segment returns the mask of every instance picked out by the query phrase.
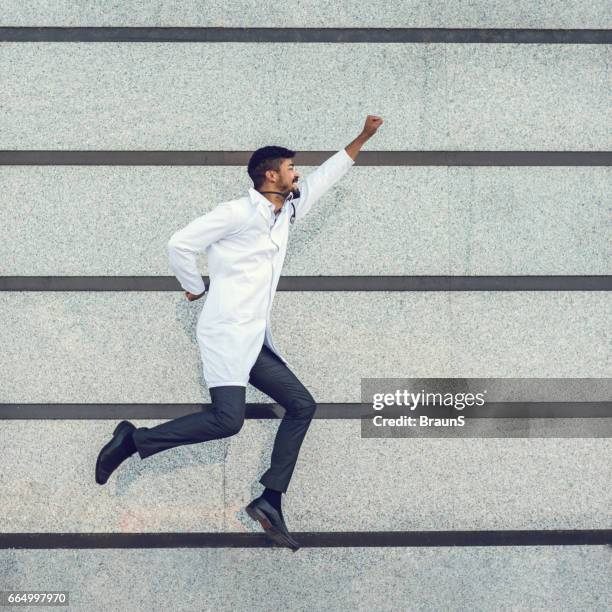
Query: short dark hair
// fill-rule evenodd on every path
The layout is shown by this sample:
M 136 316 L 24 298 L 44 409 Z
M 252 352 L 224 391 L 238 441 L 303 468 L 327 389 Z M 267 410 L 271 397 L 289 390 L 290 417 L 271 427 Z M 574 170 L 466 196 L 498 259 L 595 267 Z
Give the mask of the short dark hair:
M 289 159 L 294 157 L 297 152 L 280 146 L 267 146 L 256 150 L 252 155 L 248 163 L 248 173 L 254 184 L 254 188 L 257 189 L 265 182 L 265 172 L 268 170 L 280 171 L 280 164 L 282 159 Z

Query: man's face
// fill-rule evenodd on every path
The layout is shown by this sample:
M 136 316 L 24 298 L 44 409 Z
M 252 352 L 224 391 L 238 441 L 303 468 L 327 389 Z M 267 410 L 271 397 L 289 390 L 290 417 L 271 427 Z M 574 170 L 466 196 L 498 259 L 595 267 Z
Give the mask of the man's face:
M 279 172 L 274 172 L 274 176 L 276 177 L 276 186 L 280 192 L 285 193 L 288 195 L 290 191 L 294 191 L 294 195 L 296 195 L 297 187 L 297 182 L 300 176 L 296 169 L 292 159 L 281 159 L 280 168 Z

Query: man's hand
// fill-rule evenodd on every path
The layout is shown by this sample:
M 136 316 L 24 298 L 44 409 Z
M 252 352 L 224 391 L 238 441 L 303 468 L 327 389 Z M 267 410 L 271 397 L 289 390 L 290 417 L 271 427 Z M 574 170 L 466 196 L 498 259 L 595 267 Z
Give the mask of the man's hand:
M 364 127 L 363 132 L 368 138 L 374 135 L 383 122 L 383 118 L 373 115 L 368 115 L 366 119 Z
M 186 296 L 189 301 L 193 301 L 198 299 L 203 296 L 206 291 L 205 289 L 205 291 L 198 295 L 195 295 L 187 291 L 185 292 Z
M 354 139 L 350 144 L 345 147 L 345 150 L 350 157 L 355 160 L 364 143 L 375 134 L 378 129 L 383 122 L 383 118 L 373 115 L 367 115 L 364 127 L 362 131 L 357 138 Z

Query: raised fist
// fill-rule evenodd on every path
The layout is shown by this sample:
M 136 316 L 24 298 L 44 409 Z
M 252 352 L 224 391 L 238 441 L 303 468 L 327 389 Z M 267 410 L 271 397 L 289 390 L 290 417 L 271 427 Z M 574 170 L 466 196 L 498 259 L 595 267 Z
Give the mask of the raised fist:
M 375 115 L 367 115 L 363 131 L 369 138 L 374 134 L 375 134 L 378 129 L 383 122 L 382 118 Z

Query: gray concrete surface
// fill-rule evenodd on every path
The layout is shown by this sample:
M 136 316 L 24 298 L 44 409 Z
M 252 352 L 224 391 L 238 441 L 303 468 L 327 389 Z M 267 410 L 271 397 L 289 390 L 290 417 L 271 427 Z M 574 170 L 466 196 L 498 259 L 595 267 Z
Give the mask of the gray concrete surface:
M 361 377 L 610 377 L 610 306 L 607 292 L 279 292 L 274 301 L 272 327 L 279 349 L 318 402 L 359 402 Z M 4 355 L 0 402 L 208 402 L 201 378 L 200 354 L 195 339 L 195 325 L 203 304 L 187 302 L 182 292 L 120 292 L 0 292 L 0 341 Z M 247 398 L 266 397 L 249 389 Z
M 283 274 L 288 275 L 607 274 L 611 272 L 612 253 L 607 195 L 612 174 L 607 167 L 378 167 L 354 166 L 291 232 Z M 244 167 L 160 167 L 0 166 L 0 181 L 5 185 L 0 220 L 6 239 L 0 242 L 0 275 L 172 275 L 166 251 L 167 240 L 178 229 L 213 208 L 217 203 L 244 195 L 252 185 Z M 304 176 L 315 168 L 299 164 L 299 153 L 295 163 Z M 208 274 L 206 256 L 200 257 L 201 274 Z
M 4 575 L 3 583 L 15 588 L 64 589 L 70 591 L 71 609 L 94 611 L 123 610 L 128 597 L 131 610 L 147 612 L 166 610 L 169 605 L 176 610 L 237 611 L 268 610 L 275 608 L 299 611 L 321 610 L 450 611 L 567 611 L 586 610 L 597 612 L 609 611 L 609 571 L 612 553 L 608 546 L 529 546 L 518 547 L 301 549 L 295 554 L 289 550 L 265 549 L 61 550 L 48 551 L 30 550 L 0 551 L 0 562 Z
M 450 440 L 362 439 L 359 420 L 314 420 L 304 441 L 289 490 L 284 497 L 283 512 L 292 531 L 374 531 L 526 529 L 609 529 L 612 524 L 612 493 L 608 484 L 612 439 L 494 439 Z M 278 421 L 247 420 L 241 431 L 231 438 L 170 449 L 142 460 L 135 455 L 118 468 L 104 487 L 94 483 L 94 466 L 99 449 L 107 442 L 117 421 L 35 421 L 4 421 L 0 433 L 4 466 L 0 474 L 0 485 L 8 494 L 1 499 L 2 532 L 102 532 L 106 533 L 163 532 L 260 532 L 259 526 L 244 513 L 244 507 L 264 489 L 258 480 L 268 467 Z M 131 419 L 138 426 L 152 426 L 163 420 Z
M 612 27 L 608 4 L 602 0 L 595 0 L 584 5 L 564 0 L 556 0 L 543 4 L 520 0 L 510 2 L 478 0 L 467 3 L 438 0 L 424 3 L 418 0 L 403 0 L 393 3 L 374 0 L 367 5 L 367 11 L 359 0 L 338 0 L 332 4 L 316 0 L 288 5 L 268 4 L 255 5 L 245 0 L 234 0 L 230 2 L 211 2 L 204 0 L 164 0 L 117 2 L 105 2 L 101 0 L 81 0 L 77 3 L 66 0 L 31 0 L 25 3 L 14 0 L 4 0 L 0 26 L 113 26 L 290 27 L 415 27 L 598 28 Z
M 0 103 L 0 149 L 74 149 L 251 150 L 274 142 L 302 150 L 336 150 L 358 135 L 366 113 L 378 114 L 386 119 L 384 129 L 364 149 L 387 150 L 609 150 L 612 146 L 608 89 L 610 49 L 603 45 L 528 44 L 401 44 L 149 43 L 6 43 L 1 46 L 4 88 Z M 267 73 L 264 87 L 253 88 L 265 63 L 288 68 Z
M 565 44 L 0 43 L 0 150 L 248 150 L 274 143 L 300 150 L 339 150 L 359 133 L 366 113 L 383 115 L 386 125 L 365 150 L 609 151 L 612 145 L 609 102 L 610 46 Z M 612 549 L 608 546 L 467 547 L 427 548 L 313 548 L 292 552 L 280 549 L 0 550 L 0 589 L 67 589 L 73 610 L 397 610 L 426 611 L 609 610 Z M 609 168 L 378 168 L 356 167 L 327 200 L 321 202 L 294 234 L 284 274 L 609 274 Z M 283 507 L 291 530 L 536 529 L 611 528 L 610 439 L 363 439 L 358 421 L 313 421 Z M 606 292 L 346 293 L 280 293 L 276 298 L 273 327 L 278 346 L 319 402 L 359 402 L 361 377 L 610 377 L 610 299 Z M 103 488 L 93 482 L 95 458 L 117 421 L 15 420 L 1 422 L 0 532 L 260 532 L 241 509 L 262 488 L 256 481 L 266 467 L 278 421 L 247 421 L 240 434 L 226 440 L 177 448 L 142 461 L 134 456 Z M 208 402 L 193 331 L 202 303 L 190 304 L 178 293 L 84 293 L 0 292 L 0 402 L 133 402 Z M 163 246 L 169 234 L 247 179 L 237 168 L 1 168 L 0 275 L 169 274 Z M 130 26 L 611 28 L 608 3 L 454 2 L 358 2 L 275 4 L 180 2 L 19 2 L 8 0 L 1 5 L 0 26 Z M 270 401 L 249 387 L 247 401 Z

